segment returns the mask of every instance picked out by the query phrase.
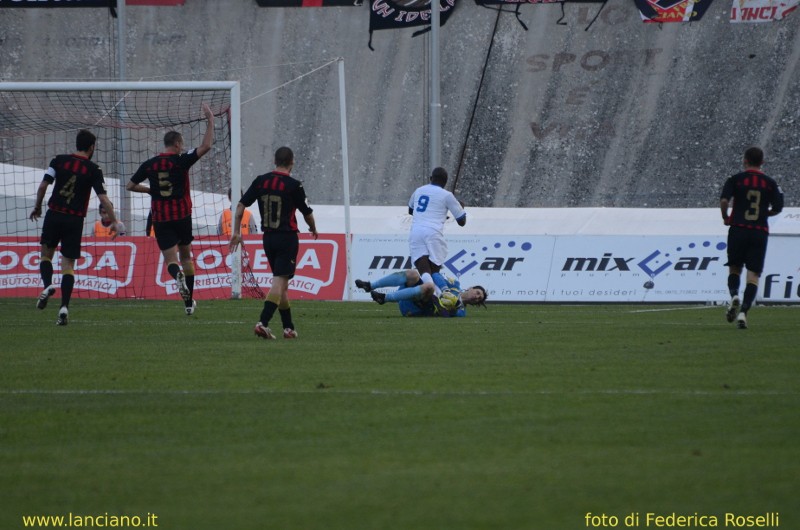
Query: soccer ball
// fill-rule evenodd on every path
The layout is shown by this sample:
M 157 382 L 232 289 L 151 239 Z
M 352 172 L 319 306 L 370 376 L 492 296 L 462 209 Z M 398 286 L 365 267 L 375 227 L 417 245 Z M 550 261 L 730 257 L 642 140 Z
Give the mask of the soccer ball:
M 444 290 L 439 297 L 439 302 L 442 308 L 447 311 L 451 311 L 455 310 L 458 306 L 460 302 L 459 298 L 458 293 L 452 290 Z

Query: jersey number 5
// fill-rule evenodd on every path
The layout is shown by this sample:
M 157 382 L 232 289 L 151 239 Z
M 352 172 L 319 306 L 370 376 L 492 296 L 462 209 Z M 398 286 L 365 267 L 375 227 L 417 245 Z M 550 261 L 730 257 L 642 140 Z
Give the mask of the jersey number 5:
M 159 172 L 158 175 L 159 192 L 161 197 L 171 197 L 173 188 L 172 183 L 168 180 L 170 175 L 169 172 Z

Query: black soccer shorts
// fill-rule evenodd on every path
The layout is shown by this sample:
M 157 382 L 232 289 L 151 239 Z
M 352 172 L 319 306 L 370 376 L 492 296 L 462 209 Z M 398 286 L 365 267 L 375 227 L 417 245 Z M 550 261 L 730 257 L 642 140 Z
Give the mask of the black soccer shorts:
M 727 244 L 728 266 L 744 267 L 749 271 L 759 275 L 763 272 L 768 239 L 768 233 L 761 230 L 738 227 L 731 227 L 729 230 Z
M 40 244 L 44 245 L 50 248 L 55 248 L 61 243 L 61 255 L 67 258 L 76 260 L 80 258 L 81 245 L 81 241 L 84 223 L 84 218 L 79 216 L 64 213 L 52 210 L 48 210 L 44 219 Z
M 297 232 L 289 231 L 268 231 L 263 234 L 263 247 L 273 276 L 284 276 L 289 278 L 293 278 L 296 270 L 296 263 L 299 247 L 299 238 Z
M 153 228 L 159 249 L 163 251 L 171 248 L 177 245 L 183 246 L 188 245 L 193 241 L 192 222 L 191 215 L 182 219 L 173 221 L 153 222 Z

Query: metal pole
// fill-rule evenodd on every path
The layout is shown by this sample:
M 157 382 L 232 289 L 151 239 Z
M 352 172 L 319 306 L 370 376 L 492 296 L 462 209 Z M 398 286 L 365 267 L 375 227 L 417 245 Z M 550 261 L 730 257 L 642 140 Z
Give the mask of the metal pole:
M 118 107 L 117 111 L 120 122 L 123 126 L 119 129 L 119 145 L 117 151 L 117 176 L 119 180 L 119 198 L 120 202 L 117 208 L 117 214 L 127 225 L 129 231 L 134 229 L 134 220 L 132 216 L 132 201 L 131 194 L 126 190 L 127 176 L 125 170 L 125 154 L 128 150 L 129 138 L 128 131 L 124 126 L 127 116 L 125 103 L 123 100 Z M 126 11 L 125 0 L 116 0 L 117 20 L 117 70 L 119 82 L 126 81 L 127 74 L 126 63 Z
M 125 81 L 127 76 L 126 67 L 126 13 L 125 0 L 117 0 L 116 4 L 117 16 L 117 53 L 118 75 L 119 81 Z
M 231 220 L 235 222 L 235 214 L 242 192 L 241 157 L 241 103 L 240 86 L 238 82 L 230 91 L 231 102 L 230 123 L 231 145 L 231 189 Z M 232 256 L 231 267 L 232 271 L 231 288 L 231 299 L 240 299 L 242 294 L 242 259 L 243 245 L 241 245 Z
M 351 285 L 352 267 L 352 251 L 350 209 L 349 170 L 348 141 L 347 134 L 345 76 L 344 63 L 343 58 L 338 58 L 340 128 L 343 182 L 344 217 L 345 223 L 345 237 L 346 269 L 347 273 L 346 280 L 347 289 L 346 300 L 352 300 L 352 289 Z
M 439 47 L 440 12 L 440 0 L 431 0 L 431 27 L 430 50 L 430 108 L 429 117 L 430 121 L 429 128 L 430 132 L 429 147 L 430 170 L 441 165 L 441 115 L 440 92 Z

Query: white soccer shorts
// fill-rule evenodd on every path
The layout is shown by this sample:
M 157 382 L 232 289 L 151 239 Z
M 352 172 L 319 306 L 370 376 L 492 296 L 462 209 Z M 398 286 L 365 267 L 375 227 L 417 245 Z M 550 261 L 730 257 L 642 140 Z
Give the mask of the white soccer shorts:
M 435 230 L 427 230 L 417 227 L 411 230 L 409 238 L 410 253 L 412 264 L 422 257 L 427 255 L 432 263 L 438 266 L 443 265 L 447 257 L 447 244 L 443 235 L 439 232 Z

